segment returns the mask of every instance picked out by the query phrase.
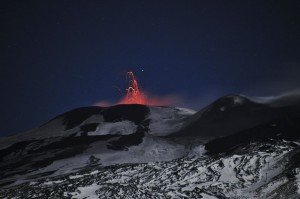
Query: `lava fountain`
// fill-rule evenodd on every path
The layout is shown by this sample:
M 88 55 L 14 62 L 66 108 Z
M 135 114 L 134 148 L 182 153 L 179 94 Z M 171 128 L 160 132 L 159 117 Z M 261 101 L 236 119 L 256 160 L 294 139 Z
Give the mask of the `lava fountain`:
M 116 104 L 139 104 L 153 106 L 173 106 L 178 104 L 182 101 L 181 100 L 178 96 L 174 95 L 156 96 L 150 95 L 149 93 L 142 90 L 136 77 L 133 72 L 127 72 L 127 79 L 129 80 L 127 89 L 126 90 L 124 97 L 116 103 L 112 103 L 107 101 L 101 101 L 95 104 L 97 106 L 105 106 L 103 107 L 110 106 Z
M 147 101 L 148 101 L 146 96 L 141 90 L 137 79 L 133 73 L 134 72 L 127 72 L 127 76 L 129 79 L 129 84 L 127 89 L 126 90 L 126 96 L 118 103 L 121 104 L 148 104 Z

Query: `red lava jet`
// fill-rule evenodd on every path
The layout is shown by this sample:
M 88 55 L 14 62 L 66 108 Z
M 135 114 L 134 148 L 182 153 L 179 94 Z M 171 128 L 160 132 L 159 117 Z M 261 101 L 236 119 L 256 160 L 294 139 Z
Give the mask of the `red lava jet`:
M 117 103 L 113 103 L 106 101 L 101 101 L 95 104 L 97 106 L 103 106 L 105 107 L 110 106 L 116 104 L 139 104 L 153 106 L 172 106 L 180 103 L 180 99 L 174 95 L 156 96 L 150 95 L 149 93 L 142 90 L 136 77 L 133 72 L 127 72 L 127 77 L 129 80 L 129 84 L 126 90 L 125 96 L 119 101 Z
M 129 79 L 129 85 L 127 89 L 126 90 L 126 96 L 118 103 L 121 104 L 148 104 L 147 102 L 147 98 L 143 92 L 141 90 L 139 86 L 138 80 L 137 79 L 133 73 L 134 72 L 127 72 L 127 76 Z

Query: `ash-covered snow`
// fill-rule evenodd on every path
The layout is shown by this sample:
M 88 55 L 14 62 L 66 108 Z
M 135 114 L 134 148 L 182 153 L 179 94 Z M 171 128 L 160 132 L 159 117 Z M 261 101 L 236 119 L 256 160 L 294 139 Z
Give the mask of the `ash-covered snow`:
M 297 170 L 296 168 L 296 173 L 298 174 L 295 175 L 297 188 L 297 193 L 300 194 L 300 168 L 298 168 Z
M 50 122 L 44 126 L 37 128 L 35 128 L 31 130 L 6 137 L 0 137 L 0 149 L 3 149 L 15 143 L 28 140 L 34 140 L 43 139 L 51 137 L 61 136 L 62 132 L 64 131 L 64 127 L 62 119 L 59 118 Z
M 39 169 L 40 170 L 29 171 L 23 175 L 13 176 L 8 179 L 12 180 L 16 180 L 13 185 L 21 184 L 19 183 L 27 182 L 30 176 L 39 175 L 44 173 L 53 172 L 50 176 L 56 176 L 63 175 L 74 172 L 74 170 L 77 170 L 90 164 L 90 157 L 92 156 L 99 159 L 99 164 L 106 166 L 117 164 L 128 163 L 142 163 L 160 161 L 169 161 L 183 156 L 188 153 L 189 150 L 183 145 L 172 142 L 150 135 L 146 135 L 143 139 L 142 143 L 136 146 L 129 147 L 126 151 L 111 150 L 107 149 L 103 141 L 93 142 L 88 149 L 79 154 L 72 157 L 58 160 L 56 160 L 49 165 Z M 82 176 L 71 176 L 71 178 L 78 178 Z
M 290 190 L 281 188 L 291 181 L 283 175 L 288 163 L 289 155 L 298 148 L 288 142 L 278 141 L 270 143 L 254 143 L 243 148 L 234 154 L 225 154 L 217 156 L 211 156 L 207 155 L 199 157 L 193 156 L 194 157 L 187 156 L 169 161 L 163 162 L 154 162 L 135 164 L 122 164 L 104 167 L 102 166 L 86 167 L 73 174 L 67 175 L 63 175 L 50 178 L 48 177 L 34 180 L 35 183 L 24 183 L 14 187 L 10 187 L 0 190 L 0 198 L 92 198 L 121 198 L 125 196 L 129 198 L 275 198 L 287 194 L 291 194 Z M 271 175 L 266 179 L 264 175 L 265 172 L 274 173 L 276 169 L 276 175 Z M 295 192 L 292 198 L 299 198 L 300 193 Z M 297 184 L 299 177 L 296 173 Z
M 23 141 L 32 140 L 43 140 L 47 139 L 50 141 L 57 141 L 52 139 L 54 138 L 58 139 L 62 137 L 67 137 L 80 131 L 80 126 L 89 123 L 97 122 L 101 124 L 102 122 L 103 124 L 103 116 L 99 114 L 96 114 L 88 118 L 79 125 L 76 127 L 68 130 L 64 129 L 66 128 L 63 121 L 63 118 L 56 118 L 53 120 L 37 128 L 24 132 L 19 133 L 11 136 L 5 137 L 0 137 L 0 150 L 8 147 L 13 144 Z
M 197 145 L 193 147 L 192 147 L 189 153 L 189 154 L 190 157 L 195 156 L 200 157 L 204 155 L 205 155 L 206 152 L 205 147 L 204 145 Z
M 136 132 L 137 126 L 134 122 L 127 120 L 118 121 L 112 122 L 105 122 L 102 114 L 94 114 L 89 117 L 76 126 L 70 129 L 66 129 L 66 125 L 64 123 L 64 118 L 60 117 L 56 118 L 41 126 L 28 131 L 19 133 L 11 136 L 5 137 L 0 137 L 0 150 L 8 147 L 16 143 L 29 140 L 42 140 L 49 139 L 49 141 L 53 141 L 53 137 L 54 138 L 58 139 L 62 137 L 67 137 L 76 134 L 76 136 L 81 136 L 81 131 L 80 127 L 84 125 L 93 123 L 98 125 L 95 131 L 88 132 L 88 135 L 92 136 L 99 135 L 128 135 Z M 155 135 L 162 136 L 167 135 L 181 128 L 186 120 L 188 116 L 194 115 L 195 111 L 188 109 L 183 108 L 161 107 L 149 107 L 150 112 L 146 119 L 150 119 L 149 129 L 149 133 Z
M 62 180 L 59 180 L 55 181 L 49 181 L 44 183 L 44 185 L 49 185 L 50 186 L 54 184 L 58 184 L 64 182 Z
M 298 141 L 291 142 L 278 139 L 257 140 L 250 143 L 241 144 L 220 153 L 212 153 L 209 149 L 205 150 L 204 146 L 208 138 L 193 135 L 184 137 L 163 137 L 178 131 L 197 119 L 207 116 L 209 110 L 213 119 L 216 113 L 222 115 L 227 113 L 230 108 L 237 108 L 246 106 L 247 99 L 242 96 L 229 96 L 224 100 L 218 101 L 215 109 L 211 106 L 195 115 L 194 111 L 180 108 L 160 107 L 143 107 L 143 111 L 138 114 L 134 112 L 129 116 L 123 113 L 119 116 L 119 109 L 102 115 L 96 112 L 70 125 L 59 117 L 36 129 L 9 137 L 0 139 L 0 150 L 15 143 L 18 144 L 1 151 L 4 155 L 0 167 L 6 169 L 0 173 L 4 178 L 0 179 L 0 198 L 121 198 L 125 196 L 129 198 L 275 198 L 287 196 L 291 198 L 300 198 L 300 178 L 299 165 L 292 157 L 300 151 Z M 206 125 L 206 119 L 202 124 Z
M 98 199 L 98 197 L 96 193 L 95 192 L 101 187 L 95 183 L 88 186 L 84 187 L 78 187 L 78 190 L 76 192 L 70 193 L 65 193 L 65 195 L 72 195 L 72 198 L 81 199 Z
M 137 126 L 133 122 L 126 120 L 118 122 L 111 123 L 107 122 L 105 122 L 102 123 L 97 127 L 96 131 L 88 132 L 88 135 L 92 136 L 97 135 L 112 135 L 116 134 L 121 135 L 127 135 L 136 132 Z
M 149 107 L 150 109 L 150 113 L 148 117 L 148 119 L 150 119 L 149 129 L 149 133 L 153 135 L 164 136 L 179 130 L 181 129 L 187 120 L 188 116 L 190 116 L 196 113 L 197 112 L 190 109 L 181 108 L 163 107 Z
M 143 139 L 142 143 L 136 146 L 129 147 L 127 151 L 114 151 L 102 149 L 101 155 L 96 155 L 97 151 L 101 151 L 97 147 L 97 142 L 93 144 L 91 148 L 86 152 L 90 155 L 92 154 L 97 157 L 101 158 L 101 163 L 104 165 L 110 165 L 124 163 L 143 163 L 151 161 L 168 161 L 177 158 L 181 157 L 187 153 L 187 149 L 182 145 L 178 144 L 156 137 L 150 135 L 146 135 Z

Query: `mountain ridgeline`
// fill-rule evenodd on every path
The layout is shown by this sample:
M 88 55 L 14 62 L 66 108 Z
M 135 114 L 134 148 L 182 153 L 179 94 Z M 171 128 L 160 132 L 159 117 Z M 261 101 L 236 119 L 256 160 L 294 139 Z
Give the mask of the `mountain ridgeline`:
M 0 186 L 8 190 L 12 187 L 38 180 L 53 178 L 96 167 L 110 169 L 112 165 L 133 164 L 147 164 L 151 162 L 166 162 L 187 161 L 186 158 L 202 158 L 207 157 L 209 161 L 216 157 L 221 158 L 234 157 L 238 154 L 250 155 L 253 142 L 262 147 L 255 150 L 263 150 L 266 154 L 272 144 L 281 143 L 287 148 L 292 147 L 294 151 L 293 155 L 289 155 L 291 168 L 295 174 L 288 172 L 284 175 L 296 175 L 294 170 L 298 168 L 298 163 L 294 161 L 298 153 L 298 142 L 300 135 L 300 100 L 285 101 L 281 104 L 279 99 L 263 103 L 258 100 L 240 95 L 227 95 L 218 99 L 198 112 L 189 109 L 169 107 L 154 107 L 134 104 L 130 105 L 119 105 L 108 107 L 85 107 L 72 110 L 58 116 L 46 123 L 34 129 L 14 135 L 0 138 Z M 281 153 L 280 147 L 273 147 L 277 155 Z M 227 163 L 221 162 L 220 166 L 225 168 Z M 257 169 L 264 169 L 263 165 Z M 284 142 L 292 142 L 288 145 Z

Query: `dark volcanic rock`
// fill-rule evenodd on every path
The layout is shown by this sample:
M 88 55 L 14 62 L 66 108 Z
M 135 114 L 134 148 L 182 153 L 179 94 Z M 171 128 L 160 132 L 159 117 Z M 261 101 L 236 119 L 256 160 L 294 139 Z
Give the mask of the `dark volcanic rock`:
M 16 142 L 6 148 L 0 149 L 0 178 L 9 177 L 18 174 L 23 174 L 37 170 L 50 165 L 55 161 L 69 158 L 80 154 L 89 149 L 93 143 L 102 141 L 104 146 L 107 144 L 109 149 L 118 150 L 128 150 L 128 147 L 137 145 L 142 143 L 145 133 L 148 129 L 149 121 L 146 120 L 146 117 L 149 113 L 149 107 L 142 105 L 118 105 L 110 107 L 85 107 L 72 110 L 58 116 L 54 118 L 34 131 L 33 132 L 33 138 L 29 139 L 25 136 L 27 140 L 23 141 L 16 138 Z M 116 122 L 121 122 L 126 120 L 130 121 L 137 125 L 137 128 L 132 130 L 131 134 L 127 134 L 123 135 L 118 132 L 112 132 L 112 134 L 97 135 L 89 136 L 88 133 L 96 131 L 101 122 L 110 123 L 111 126 Z M 39 136 L 38 133 L 43 133 L 43 128 L 47 128 L 47 125 L 62 125 L 55 123 L 50 123 L 57 119 L 57 121 L 62 120 L 63 131 L 55 137 L 44 138 Z M 92 120 L 93 122 L 87 123 L 84 121 L 93 116 L 97 117 L 97 120 Z M 72 134 L 68 133 L 68 129 L 72 131 Z
M 284 117 L 273 121 L 258 125 L 258 126 L 230 135 L 212 140 L 205 144 L 205 149 L 214 154 L 219 153 L 227 152 L 234 149 L 234 148 L 248 144 L 252 142 L 264 141 L 270 139 L 277 139 L 296 140 L 300 138 L 300 117 Z
M 267 122 L 268 120 L 276 118 L 277 112 L 265 105 L 253 102 L 246 98 L 241 96 L 230 95 L 221 98 L 216 101 L 201 111 L 194 115 L 192 119 L 188 125 L 179 132 L 173 135 L 176 136 L 198 135 L 205 136 L 222 136 L 229 135 L 254 126 L 261 123 Z
M 72 129 L 80 124 L 85 120 L 93 115 L 98 114 L 102 112 L 104 108 L 100 107 L 93 106 L 91 107 L 84 107 L 75 109 L 67 112 L 56 117 L 52 119 L 48 122 L 42 125 L 43 126 L 54 120 L 59 118 L 63 118 L 63 124 L 66 126 L 65 129 L 66 130 Z
M 105 122 L 115 122 L 124 120 L 128 120 L 134 122 L 135 124 L 139 124 L 144 121 L 146 117 L 149 113 L 149 108 L 146 106 L 144 105 L 133 104 L 129 105 L 118 105 L 106 108 L 101 114 L 103 115 Z
M 292 106 L 287 105 L 283 107 L 273 107 L 267 104 L 263 104 L 255 102 L 245 97 L 238 95 L 228 95 L 219 99 L 193 116 L 183 129 L 171 135 L 171 137 L 186 136 L 209 136 L 214 137 L 225 136 L 240 132 L 257 126 L 258 125 L 268 123 L 280 119 L 284 117 L 291 117 L 300 116 L 300 103 L 291 105 Z

